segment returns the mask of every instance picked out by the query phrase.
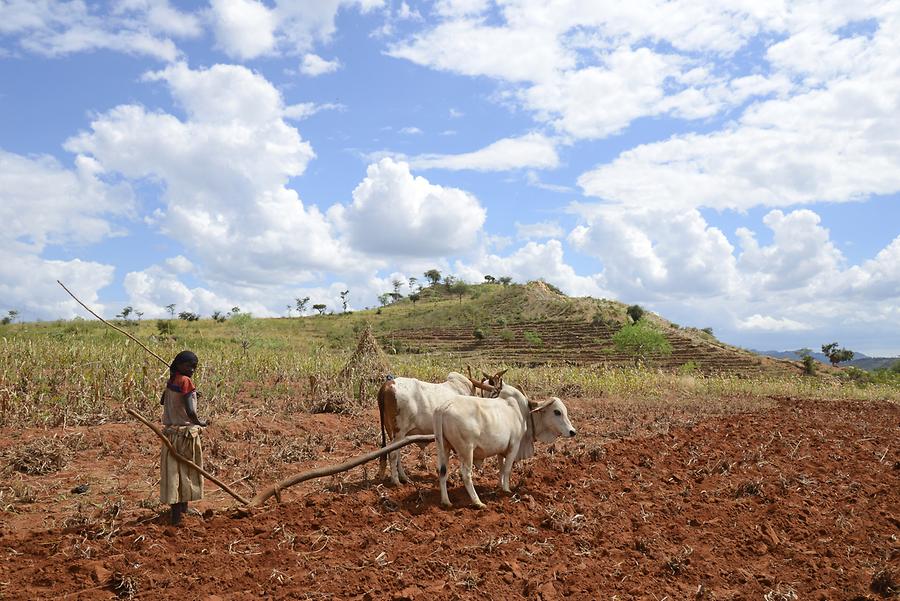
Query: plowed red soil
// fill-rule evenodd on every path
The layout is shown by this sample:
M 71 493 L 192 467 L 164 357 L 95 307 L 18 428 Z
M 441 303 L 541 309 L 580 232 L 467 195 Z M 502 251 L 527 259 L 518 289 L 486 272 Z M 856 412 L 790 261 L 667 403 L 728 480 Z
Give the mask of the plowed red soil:
M 150 430 L 132 423 L 53 431 L 2 431 L 4 455 L 27 442 L 56 435 L 72 449 L 65 468 L 43 476 L 6 471 L 0 483 L 0 598 L 157 599 L 664 599 L 847 600 L 900 598 L 900 407 L 887 403 L 779 400 L 763 408 L 720 415 L 699 415 L 684 409 L 617 410 L 615 400 L 575 399 L 567 401 L 579 437 L 539 447 L 537 456 L 513 470 L 513 496 L 497 493 L 496 466 L 490 462 L 475 481 L 487 509 L 473 510 L 458 480 L 451 487 L 452 510 L 439 508 L 435 474 L 420 468 L 417 449 L 404 453 L 412 482 L 394 489 L 373 481 L 375 464 L 348 472 L 341 477 L 301 484 L 248 517 L 239 517 L 230 498 L 208 485 L 207 498 L 195 504 L 207 517 L 189 516 L 181 528 L 168 527 L 165 509 L 155 504 L 158 448 Z M 374 412 L 362 416 L 296 415 L 273 419 L 249 417 L 222 420 L 203 434 L 208 466 L 247 497 L 279 477 L 369 451 L 375 446 Z M 69 491 L 82 482 L 91 485 L 86 495 Z

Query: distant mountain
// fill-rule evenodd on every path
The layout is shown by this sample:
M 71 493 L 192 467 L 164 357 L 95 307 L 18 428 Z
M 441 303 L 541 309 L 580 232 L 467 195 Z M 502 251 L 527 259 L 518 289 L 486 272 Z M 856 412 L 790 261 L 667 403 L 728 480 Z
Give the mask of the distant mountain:
M 888 368 L 900 360 L 898 357 L 866 357 L 859 359 L 855 359 L 847 364 L 868 371 L 874 371 L 875 369 Z
M 870 357 L 862 353 L 855 353 L 853 361 L 843 362 L 839 365 L 843 367 L 851 366 L 868 371 L 872 371 L 876 369 L 889 367 L 899 360 L 900 357 Z M 798 361 L 802 358 L 799 350 L 789 351 L 762 351 L 752 350 L 750 351 L 760 355 L 783 359 L 795 360 Z M 822 352 L 811 352 L 812 357 L 823 364 L 830 364 L 828 358 Z

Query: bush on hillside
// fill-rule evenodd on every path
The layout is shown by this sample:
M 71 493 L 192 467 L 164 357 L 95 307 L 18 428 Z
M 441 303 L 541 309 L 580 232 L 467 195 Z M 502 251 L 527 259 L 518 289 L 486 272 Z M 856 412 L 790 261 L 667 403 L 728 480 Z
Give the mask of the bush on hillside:
M 612 337 L 612 341 L 617 351 L 630 355 L 638 366 L 645 362 L 652 355 L 670 356 L 672 351 L 671 345 L 663 334 L 644 321 L 624 326 Z
M 628 307 L 626 310 L 627 315 L 630 317 L 633 323 L 637 323 L 641 319 L 645 313 L 645 310 L 639 305 L 634 304 Z
M 160 335 L 167 336 L 174 335 L 174 328 L 173 323 L 169 320 L 161 320 L 157 320 L 156 325 L 158 331 Z
M 542 346 L 543 342 L 542 338 L 534 331 L 525 331 L 523 334 L 525 341 L 534 346 Z
M 811 349 L 803 348 L 798 351 L 802 361 L 804 369 L 804 374 L 809 375 L 814 375 L 815 371 L 815 364 L 816 362 L 811 353 Z

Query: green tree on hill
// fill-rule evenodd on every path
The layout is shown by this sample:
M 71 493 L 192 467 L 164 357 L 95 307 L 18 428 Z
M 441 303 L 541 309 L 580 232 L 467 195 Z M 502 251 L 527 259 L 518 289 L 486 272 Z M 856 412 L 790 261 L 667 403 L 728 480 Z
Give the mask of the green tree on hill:
M 670 356 L 673 348 L 664 335 L 645 322 L 638 322 L 633 324 L 625 325 L 613 336 L 612 341 L 617 351 L 630 355 L 638 366 L 645 362 L 650 355 Z
M 838 342 L 833 342 L 833 343 L 822 345 L 821 349 L 822 353 L 826 355 L 833 366 L 836 367 L 841 362 L 853 360 L 854 352 L 844 348 L 838 348 Z
M 430 282 L 432 287 L 437 286 L 440 282 L 442 277 L 441 272 L 436 269 L 430 269 L 423 274 Z
M 642 317 L 645 313 L 645 310 L 639 305 L 635 304 L 628 307 L 626 310 L 627 315 L 631 318 L 633 323 L 637 323 Z
M 815 366 L 816 360 L 813 358 L 811 349 L 807 348 L 803 348 L 798 351 L 799 356 L 800 355 L 802 363 L 804 367 L 804 373 L 807 375 L 813 375 L 815 372 Z
M 449 292 L 454 295 L 458 297 L 460 304 L 463 296 L 469 291 L 469 286 L 464 280 L 458 280 L 450 284 L 449 288 Z
M 305 311 L 308 304 L 311 298 L 307 296 L 303 298 L 295 298 L 296 306 L 298 313 L 302 316 Z

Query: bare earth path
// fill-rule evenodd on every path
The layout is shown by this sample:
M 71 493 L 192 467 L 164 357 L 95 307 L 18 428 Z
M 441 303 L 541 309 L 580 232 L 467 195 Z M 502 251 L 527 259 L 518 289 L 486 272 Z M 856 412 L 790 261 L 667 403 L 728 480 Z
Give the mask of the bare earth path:
M 458 481 L 451 490 L 452 510 L 440 509 L 434 474 L 413 467 L 413 483 L 394 489 L 370 481 L 374 467 L 286 492 L 283 505 L 272 504 L 244 519 L 228 509 L 231 501 L 218 492 L 197 506 L 210 517 L 188 516 L 185 528 L 172 529 L 154 505 L 156 446 L 149 432 L 129 423 L 58 432 L 81 437 L 64 469 L 44 476 L 3 473 L 0 520 L 0 599 L 72 598 L 299 599 L 711 599 L 822 600 L 900 599 L 900 408 L 894 404 L 780 400 L 771 409 L 697 419 L 673 411 L 610 417 L 611 401 L 576 399 L 568 402 L 580 437 L 540 448 L 535 459 L 513 471 L 514 496 L 496 494 L 496 467 L 490 463 L 476 483 L 488 509 L 470 509 Z M 370 450 L 374 442 L 373 414 L 354 417 L 296 415 L 282 420 L 236 420 L 209 431 L 204 440 L 208 459 L 229 482 L 245 477 L 241 486 L 260 488 L 280 476 Z M 2 432 L 5 452 L 53 431 Z M 68 491 L 79 482 L 91 482 L 91 493 L 79 496 Z M 418 463 L 416 450 L 406 453 L 410 467 Z

